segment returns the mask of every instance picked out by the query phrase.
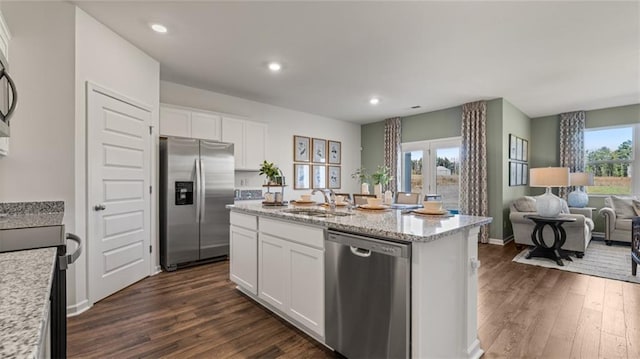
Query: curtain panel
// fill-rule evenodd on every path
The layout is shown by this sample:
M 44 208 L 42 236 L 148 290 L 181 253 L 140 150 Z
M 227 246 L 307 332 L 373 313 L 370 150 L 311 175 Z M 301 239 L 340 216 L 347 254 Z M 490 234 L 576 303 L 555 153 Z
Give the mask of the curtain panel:
M 398 186 L 398 164 L 401 147 L 401 119 L 397 117 L 395 118 L 390 118 L 385 120 L 384 141 L 384 165 L 388 167 L 393 178 L 389 183 L 386 189 L 392 192 L 397 192 Z
M 560 114 L 560 167 L 569 167 L 570 172 L 584 172 L 585 168 L 584 149 L 584 133 L 586 116 L 584 111 L 578 111 Z M 570 187 L 559 187 L 559 196 L 566 200 L 567 196 L 570 191 Z
M 487 171 L 487 155 L 486 136 L 487 108 L 485 100 L 463 104 L 462 119 L 462 137 L 461 160 L 460 191 L 460 202 L 461 212 L 467 215 L 484 216 L 488 216 L 488 194 Z M 488 226 L 485 225 L 480 228 L 479 239 L 481 243 L 489 243 L 489 235 Z

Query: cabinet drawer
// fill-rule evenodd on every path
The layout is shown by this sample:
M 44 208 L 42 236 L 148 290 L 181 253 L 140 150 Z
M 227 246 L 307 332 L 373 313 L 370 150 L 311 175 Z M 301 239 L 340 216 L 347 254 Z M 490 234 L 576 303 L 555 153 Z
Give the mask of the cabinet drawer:
M 265 233 L 292 241 L 306 245 L 322 249 L 324 248 L 324 233 L 323 229 L 303 225 L 295 224 L 291 222 L 269 219 L 261 217 L 259 219 L 259 230 L 261 233 Z
M 256 216 L 239 213 L 232 211 L 230 213 L 230 223 L 236 226 L 241 227 L 252 230 L 257 230 L 257 218 Z

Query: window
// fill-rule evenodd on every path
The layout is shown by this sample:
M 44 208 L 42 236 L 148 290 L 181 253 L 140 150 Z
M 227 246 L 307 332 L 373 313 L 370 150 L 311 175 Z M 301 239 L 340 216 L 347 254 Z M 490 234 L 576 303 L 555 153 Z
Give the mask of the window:
M 585 129 L 585 161 L 586 171 L 594 174 L 594 186 L 588 186 L 589 194 L 618 195 L 627 195 L 640 192 L 640 187 L 637 183 L 640 178 L 638 165 L 639 153 L 637 138 L 640 134 L 639 125 L 631 126 Z
M 459 183 L 461 138 L 456 138 L 449 139 L 415 142 L 402 144 L 402 161 L 400 181 L 402 191 L 408 192 L 421 193 L 423 197 L 428 194 L 436 194 L 442 197 L 444 207 L 448 209 L 459 209 Z

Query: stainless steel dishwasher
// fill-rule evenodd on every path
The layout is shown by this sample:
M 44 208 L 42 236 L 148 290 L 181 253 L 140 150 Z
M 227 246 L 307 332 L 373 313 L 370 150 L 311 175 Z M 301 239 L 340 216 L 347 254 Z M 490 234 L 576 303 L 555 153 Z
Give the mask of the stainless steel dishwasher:
M 325 244 L 325 328 L 326 344 L 348 358 L 408 358 L 410 354 L 410 268 L 411 248 L 410 244 L 403 244 L 330 230 Z

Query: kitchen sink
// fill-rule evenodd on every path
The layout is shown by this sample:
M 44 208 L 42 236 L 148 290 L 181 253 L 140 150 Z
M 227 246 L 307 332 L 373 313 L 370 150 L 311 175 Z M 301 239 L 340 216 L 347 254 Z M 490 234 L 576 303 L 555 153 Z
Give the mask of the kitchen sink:
M 353 213 L 341 212 L 336 212 L 318 209 L 286 209 L 281 212 L 308 216 L 315 217 L 321 217 L 328 218 L 333 217 L 348 216 L 353 215 Z

